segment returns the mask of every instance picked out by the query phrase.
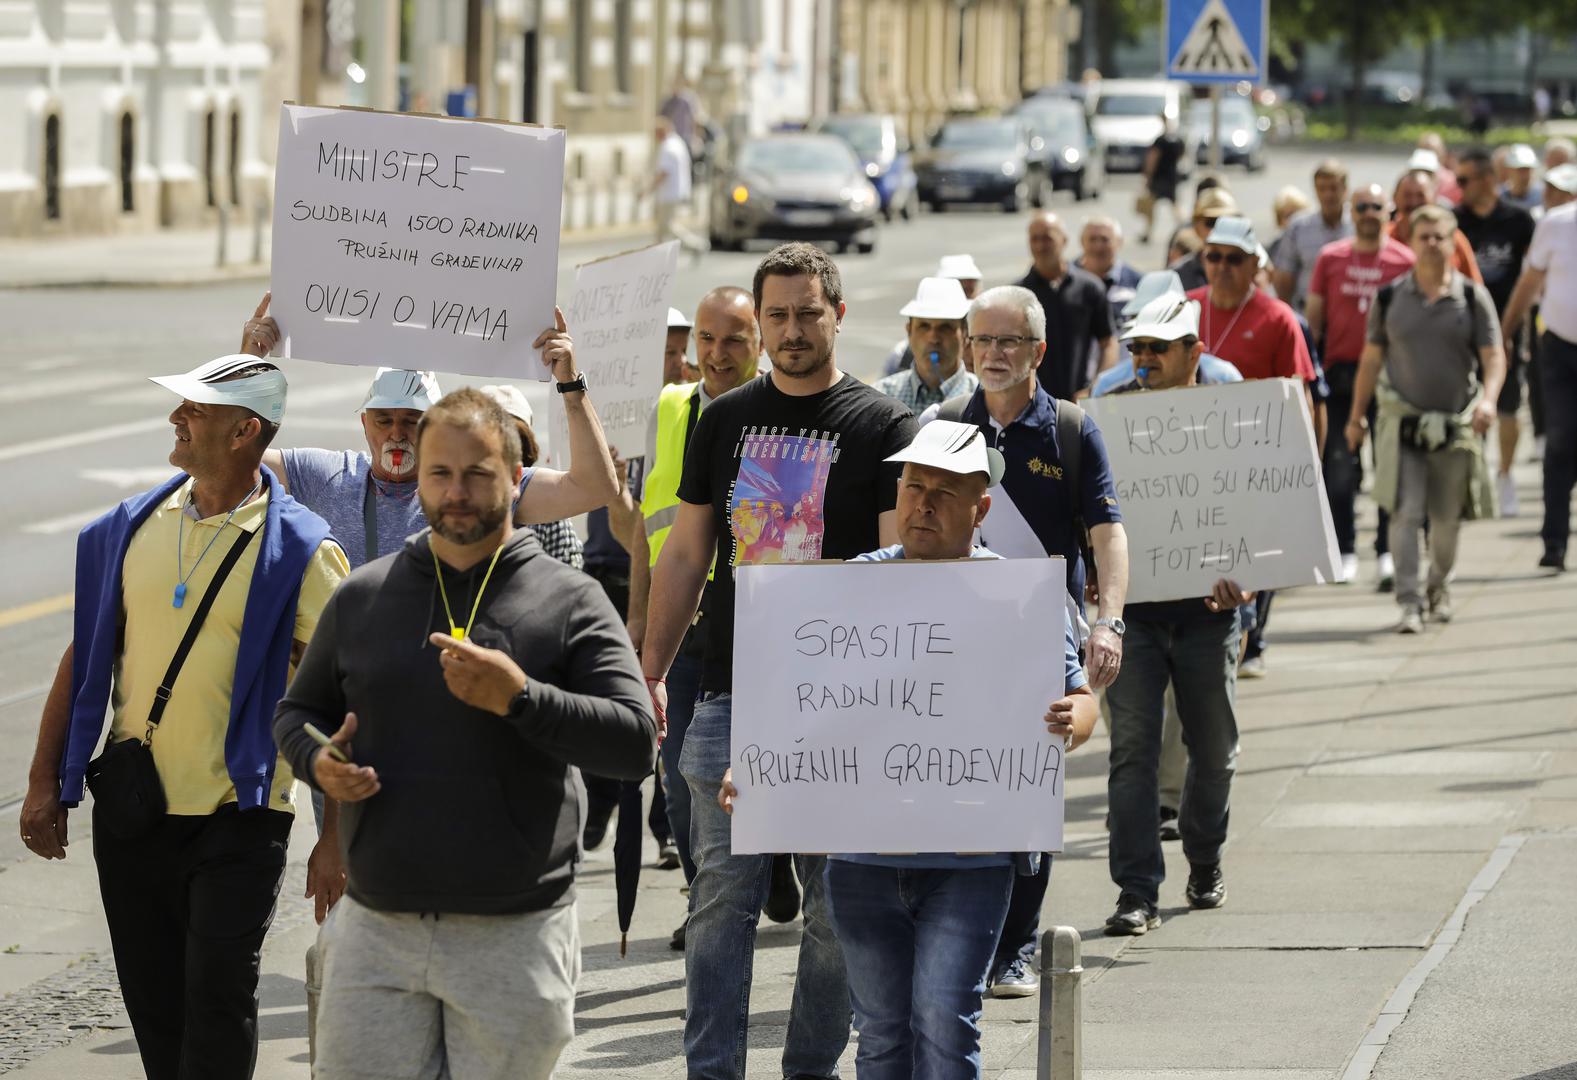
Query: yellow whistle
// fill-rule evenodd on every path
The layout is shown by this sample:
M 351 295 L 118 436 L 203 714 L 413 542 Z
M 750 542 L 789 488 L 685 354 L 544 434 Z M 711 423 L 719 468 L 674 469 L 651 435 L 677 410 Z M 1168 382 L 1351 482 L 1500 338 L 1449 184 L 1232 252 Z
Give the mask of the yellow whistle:
M 464 628 L 457 625 L 452 625 L 452 632 L 451 636 L 458 641 L 464 642 L 466 633 Z

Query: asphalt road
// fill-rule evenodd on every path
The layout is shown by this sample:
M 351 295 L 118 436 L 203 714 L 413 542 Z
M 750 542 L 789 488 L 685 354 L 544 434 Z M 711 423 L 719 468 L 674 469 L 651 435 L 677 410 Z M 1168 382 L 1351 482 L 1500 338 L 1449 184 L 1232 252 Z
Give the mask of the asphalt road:
M 0 291 L 7 335 L 0 343 L 0 461 L 10 477 L 0 531 L 0 740 L 0 812 L 22 795 L 41 700 L 69 634 L 75 532 L 117 501 L 169 476 L 171 396 L 146 376 L 184 370 L 232 349 L 264 286 L 260 282 L 191 287 Z M 943 253 L 970 252 L 992 285 L 1014 281 L 1028 266 L 1022 219 L 993 210 L 956 210 L 882 228 L 875 254 L 840 256 L 848 308 L 837 355 L 843 369 L 870 379 L 903 329 L 898 311 Z M 286 361 L 292 394 L 279 445 L 358 446 L 361 436 L 355 413 L 370 374 L 364 369 Z M 1272 197 L 1287 183 L 1311 190 L 1312 171 L 1325 152 L 1278 147 L 1267 170 L 1255 176 L 1232 168 L 1227 181 L 1269 239 Z M 709 288 L 729 282 L 748 287 L 761 250 L 706 255 L 698 261 L 682 260 L 673 304 L 688 311 Z M 1080 205 L 1060 193 L 1052 207 L 1076 230 L 1086 213 L 1112 213 L 1133 236 L 1138 224 L 1133 208 L 1137 177 L 1115 176 L 1101 199 Z M 1392 182 L 1401 166 L 1401 154 L 1348 156 L 1354 182 Z M 575 264 L 635 244 L 568 245 L 563 251 L 560 291 L 567 292 Z M 1164 252 L 1130 241 L 1124 256 L 1142 271 L 1159 267 Z M 0 859 L 20 844 L 0 828 Z M 528 389 L 540 404 L 541 386 Z

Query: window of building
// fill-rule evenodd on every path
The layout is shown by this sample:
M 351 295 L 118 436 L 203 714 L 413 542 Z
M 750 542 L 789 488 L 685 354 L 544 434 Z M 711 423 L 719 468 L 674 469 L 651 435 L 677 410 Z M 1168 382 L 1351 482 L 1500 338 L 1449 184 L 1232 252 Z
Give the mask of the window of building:
M 241 169 L 241 116 L 238 108 L 232 110 L 229 117 L 228 162 L 228 173 L 231 205 L 241 206 L 242 198 Z
M 43 185 L 45 219 L 57 220 L 61 218 L 61 197 L 60 188 L 61 166 L 61 122 L 58 114 L 52 114 L 45 120 L 43 167 Z
M 217 205 L 214 170 L 215 162 L 216 113 L 210 109 L 205 113 L 202 152 L 202 166 L 206 204 L 211 207 Z
M 614 40 L 615 82 L 618 93 L 627 95 L 633 93 L 633 79 L 631 62 L 632 24 L 632 0 L 615 0 L 613 12 L 614 18 L 613 32 Z
M 131 112 L 122 112 L 119 123 L 119 175 L 122 211 L 128 213 L 133 212 L 135 208 L 135 124 Z
M 591 12 L 592 4 L 583 2 L 571 4 L 573 14 L 572 43 L 573 81 L 575 90 L 583 94 L 592 92 L 591 52 L 592 22 Z

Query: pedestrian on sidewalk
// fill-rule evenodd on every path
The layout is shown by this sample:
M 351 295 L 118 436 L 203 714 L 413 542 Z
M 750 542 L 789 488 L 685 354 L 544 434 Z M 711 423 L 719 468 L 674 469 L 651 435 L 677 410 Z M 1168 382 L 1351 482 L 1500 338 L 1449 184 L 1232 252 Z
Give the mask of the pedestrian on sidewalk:
M 256 1066 L 259 953 L 282 881 L 294 808 L 295 774 L 275 750 L 270 724 L 291 665 L 309 640 L 330 595 L 350 570 L 323 519 L 285 493 L 262 459 L 284 416 L 287 382 L 274 363 L 233 354 L 155 381 L 183 399 L 172 415 L 176 477 L 90 523 L 78 537 L 74 632 L 45 705 L 21 819 L 23 843 L 44 858 L 65 858 L 68 810 L 81 802 L 85 777 L 94 794 L 93 850 L 121 991 L 149 1080 L 248 1079 Z M 112 717 L 106 750 L 90 762 L 109 707 Z M 329 861 L 316 849 L 308 863 L 314 874 Z
M 692 165 L 691 150 L 675 131 L 671 120 L 661 115 L 655 121 L 655 160 L 652 176 L 645 193 L 653 199 L 656 244 L 676 239 L 697 258 L 708 246 L 678 222 L 677 217 L 689 211 L 692 194 Z
M 1530 307 L 1538 298 L 1545 330 L 1539 342 L 1539 366 L 1544 388 L 1546 436 L 1543 464 L 1544 516 L 1541 531 L 1543 550 L 1538 566 L 1559 571 L 1565 570 L 1570 530 L 1570 506 L 1572 489 L 1577 480 L 1577 165 L 1565 164 L 1546 176 L 1546 191 L 1558 191 L 1556 207 L 1547 211 L 1538 225 L 1521 276 L 1504 314 L 1503 334 L 1515 333 Z
M 580 833 L 578 767 L 633 780 L 651 771 L 658 734 L 624 629 L 602 590 L 585 575 L 545 556 L 535 536 L 515 528 L 509 511 L 522 474 L 519 436 L 507 413 L 485 394 L 467 387 L 430 406 L 418 426 L 419 498 L 431 528 L 354 573 L 329 602 L 274 723 L 274 737 L 297 773 L 341 804 L 349 890 L 329 925 L 315 1073 L 323 1080 L 409 1075 L 547 1078 L 573 1031 L 574 992 L 580 964 L 574 882 Z M 321 746 L 306 725 L 333 735 L 332 747 Z
M 1379 184 L 1367 184 L 1353 190 L 1350 209 L 1355 235 L 1324 247 L 1315 262 L 1305 309 L 1315 340 L 1319 342 L 1329 394 L 1326 400 L 1327 422 L 1331 429 L 1344 430 L 1351 407 L 1353 387 L 1364 344 L 1368 314 L 1379 288 L 1405 273 L 1416 261 L 1410 248 L 1386 235 L 1385 225 L 1389 212 L 1388 199 Z M 1359 570 L 1356 549 L 1356 499 L 1362 476 L 1361 455 L 1348 447 L 1345 438 L 1327 438 L 1324 448 L 1323 471 L 1345 582 L 1355 581 Z M 1375 543 L 1378 580 L 1395 576 L 1388 543 L 1388 516 L 1382 510 Z M 1372 424 L 1374 407 L 1371 402 L 1369 419 Z
M 1298 312 L 1302 312 L 1318 255 L 1327 245 L 1353 236 L 1354 226 L 1348 211 L 1348 170 L 1339 160 L 1327 159 L 1316 168 L 1313 179 L 1317 205 L 1299 214 L 1292 219 L 1270 249 L 1271 260 L 1275 268 L 1272 279 L 1277 296 Z
M 654 571 L 641 662 L 659 715 L 667 706 L 666 676 L 695 613 L 715 559 L 717 571 L 708 593 L 707 642 L 701 694 L 690 723 L 679 767 L 691 791 L 691 842 L 697 866 L 686 952 L 686 1059 L 689 1076 L 698 1080 L 733 1080 L 745 1074 L 751 972 L 757 918 L 767 891 L 772 856 L 732 854 L 728 818 L 714 799 L 729 761 L 732 696 L 734 565 L 846 558 L 896 542 L 897 467 L 884 460 L 910 443 L 917 426 L 904 406 L 839 369 L 834 348 L 845 310 L 839 269 L 820 248 L 795 242 L 778 247 L 758 265 L 753 282 L 754 307 L 772 365 L 768 373 L 721 396 L 700 413 L 685 460 L 677 510 Z M 834 1076 L 849 1035 L 850 1008 L 843 955 L 828 920 L 822 856 L 794 856 L 804 890 L 804 931 L 783 1059 L 784 1076 Z
M 1155 210 L 1158 203 L 1164 200 L 1168 203 L 1175 223 L 1181 220 L 1177 197 L 1181 162 L 1186 150 L 1186 144 L 1178 132 L 1176 118 L 1164 112 L 1160 116 L 1162 130 L 1147 151 L 1143 167 L 1144 191 L 1139 200 L 1139 211 L 1144 220 L 1144 230 L 1139 243 L 1148 244 L 1152 235 Z
M 827 864 L 827 889 L 833 923 L 847 959 L 851 997 L 859 1040 L 856 1070 L 859 1080 L 907 1080 L 911 1077 L 980 1077 L 982 998 L 1018 866 L 1028 870 L 1039 854 L 1001 852 L 988 854 L 831 855 Z M 925 560 L 999 557 L 971 541 L 993 502 L 988 492 L 1003 476 L 1004 460 L 973 425 L 938 420 L 924 427 L 911 445 L 888 460 L 904 463 L 897 498 L 900 543 L 857 556 L 854 561 Z M 1041 724 L 1070 751 L 1088 739 L 1097 709 L 1078 656 L 1072 623 L 1067 621 L 1062 651 L 1066 690 L 1041 716 L 1023 718 L 1026 724 Z M 726 773 L 718 800 L 729 814 L 739 793 Z
M 1238 609 L 1255 598 L 1230 579 L 1221 578 L 1209 597 L 1128 605 L 1125 663 L 1106 695 L 1112 718 L 1108 792 L 1110 812 L 1109 869 L 1120 896 L 1104 930 L 1110 936 L 1141 935 L 1160 926 L 1159 891 L 1167 873 L 1157 823 L 1159 810 L 1158 771 L 1167 688 L 1174 690 L 1176 711 L 1190 759 L 1184 782 L 1178 827 L 1190 869 L 1185 895 L 1191 908 L 1212 909 L 1225 903 L 1226 889 L 1220 864 L 1227 835 L 1231 789 L 1238 751 L 1238 726 L 1235 708 L 1239 632 Z M 1202 349 L 1197 301 L 1164 295 L 1147 306 L 1124 336 L 1146 373 L 1115 393 L 1195 386 Z
M 1492 425 L 1495 401 L 1506 373 L 1500 327 L 1488 290 L 1467 280 L 1449 264 L 1456 224 L 1454 214 L 1434 205 L 1415 210 L 1410 223 L 1415 269 L 1379 291 L 1368 318 L 1367 343 L 1361 359 L 1345 434 L 1349 447 L 1356 450 L 1368 429 L 1367 410 L 1372 396 L 1379 403 L 1373 443 L 1377 471 L 1372 497 L 1392 514 L 1390 546 L 1396 563 L 1396 596 L 1402 612 L 1398 632 L 1412 634 L 1422 631 L 1425 602 L 1431 618 L 1445 623 L 1453 616 L 1450 590 L 1461 520 L 1494 516 L 1481 438 Z M 1420 590 L 1420 533 L 1428 518 L 1430 565 L 1425 589 Z
M 980 291 L 982 274 L 973 257 L 967 254 L 943 255 L 931 277 L 957 281 L 967 299 L 973 299 Z M 895 343 L 884 362 L 882 372 L 884 377 L 913 367 L 915 358 L 906 328 L 905 336 Z M 966 343 L 960 355 L 963 368 L 973 373 L 973 358 Z
M 965 319 L 970 303 L 958 281 L 949 278 L 931 277 L 920 280 L 915 297 L 898 312 L 906 319 L 908 348 L 917 361 L 907 368 L 877 380 L 874 385 L 881 392 L 895 398 L 917 415 L 933 405 L 955 397 L 973 395 L 979 380 L 961 364 L 966 335 Z
M 1040 383 L 1051 396 L 1070 401 L 1087 389 L 1096 375 L 1117 363 L 1117 345 L 1105 288 L 1099 278 L 1070 264 L 1066 258 L 1067 234 L 1057 214 L 1041 210 L 1030 216 L 1027 232 L 1032 266 L 1016 284 L 1032 292 L 1044 311 L 1046 328 L 1044 361 L 1036 372 Z

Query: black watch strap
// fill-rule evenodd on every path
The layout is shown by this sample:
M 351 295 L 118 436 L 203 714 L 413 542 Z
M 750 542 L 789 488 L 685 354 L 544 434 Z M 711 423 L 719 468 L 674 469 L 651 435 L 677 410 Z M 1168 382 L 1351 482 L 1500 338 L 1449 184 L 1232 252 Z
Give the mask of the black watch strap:
M 578 391 L 586 392 L 588 385 L 584 373 L 579 373 L 574 380 L 563 382 L 555 382 L 556 389 L 561 395 Z

